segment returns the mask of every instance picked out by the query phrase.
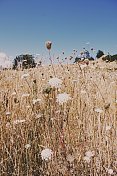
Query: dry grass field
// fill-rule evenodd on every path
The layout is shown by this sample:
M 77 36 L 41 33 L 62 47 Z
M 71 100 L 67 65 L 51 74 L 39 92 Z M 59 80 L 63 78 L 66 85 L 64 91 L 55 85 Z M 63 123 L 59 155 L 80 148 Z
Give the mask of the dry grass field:
M 4 70 L 0 72 L 0 176 L 102 176 L 117 175 L 117 66 L 116 62 L 110 63 L 95 62 L 90 62 L 89 66 L 76 64 L 62 65 L 60 64 L 52 66 L 42 66 L 38 68 L 29 69 L 21 71 L 9 70 Z

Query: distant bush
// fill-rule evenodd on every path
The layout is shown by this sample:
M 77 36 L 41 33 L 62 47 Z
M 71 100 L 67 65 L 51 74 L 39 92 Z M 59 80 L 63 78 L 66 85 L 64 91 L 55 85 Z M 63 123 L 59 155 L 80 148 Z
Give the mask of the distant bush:
M 100 50 L 98 50 L 96 57 L 97 58 L 99 58 L 104 55 L 104 52 Z
M 117 61 L 117 54 L 116 54 L 112 56 L 111 57 L 111 61 Z
M 112 55 L 108 55 L 102 58 L 103 61 L 114 62 L 112 61 L 117 61 L 117 54 L 114 55 L 110 56 Z
M 80 62 L 82 59 L 78 57 L 76 57 L 74 63 Z M 90 61 L 94 61 L 94 58 L 92 57 L 86 58 Z M 84 59 L 85 61 L 85 58 Z
M 13 69 L 22 68 L 23 69 L 32 68 L 36 66 L 36 64 L 33 56 L 28 54 L 24 55 L 20 55 L 18 56 L 14 59 L 13 68 Z

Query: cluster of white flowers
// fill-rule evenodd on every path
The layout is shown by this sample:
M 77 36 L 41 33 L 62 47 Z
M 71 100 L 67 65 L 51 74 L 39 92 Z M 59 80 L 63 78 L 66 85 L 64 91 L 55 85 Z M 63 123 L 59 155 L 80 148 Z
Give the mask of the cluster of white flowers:
M 109 131 L 112 127 L 108 125 L 106 127 L 106 131 Z
M 83 156 L 85 157 L 83 158 L 85 162 L 86 161 L 88 163 L 90 163 L 91 160 L 92 159 L 87 156 Z
M 102 113 L 104 111 L 100 108 L 95 108 L 95 112 L 100 113 Z
M 6 112 L 6 115 L 11 115 L 11 112 Z
M 22 97 L 29 97 L 31 95 L 27 93 L 24 94 L 22 94 Z
M 6 128 L 10 128 L 11 126 L 10 122 L 7 122 L 6 124 Z
M 80 68 L 83 69 L 87 67 L 87 65 L 80 65 Z
M 28 149 L 32 146 L 30 144 L 26 144 L 25 147 L 27 149 Z
M 43 115 L 40 113 L 38 113 L 35 117 L 35 119 L 38 119 L 42 117 Z
M 16 95 L 16 92 L 14 92 L 10 95 L 12 96 Z
M 51 87 L 60 88 L 62 83 L 62 80 L 55 77 L 53 78 L 51 78 L 48 82 Z
M 18 119 L 14 121 L 13 124 L 15 125 L 23 123 L 26 121 L 25 119 L 19 120 Z
M 33 104 L 36 104 L 37 102 L 41 102 L 41 99 L 33 99 Z
M 47 161 L 49 159 L 51 159 L 53 153 L 51 149 L 47 148 L 43 150 L 42 150 L 41 154 L 42 160 L 46 160 Z
M 93 151 L 87 151 L 85 154 L 85 155 L 83 159 L 88 163 L 90 163 L 91 160 L 91 156 L 92 158 L 95 154 L 95 152 Z
M 113 169 L 106 169 L 109 175 L 113 175 L 114 174 Z
M 73 162 L 75 158 L 74 157 L 74 156 L 70 155 L 72 154 L 69 154 L 66 159 L 67 159 L 67 162 L 68 160 L 71 164 Z
M 24 79 L 30 76 L 28 73 L 27 74 L 23 74 L 21 77 L 21 79 Z
M 65 93 L 58 94 L 57 97 L 57 102 L 60 104 L 66 103 L 67 101 L 71 99 L 70 95 L 64 92 Z
M 29 105 L 26 106 L 27 110 L 28 109 L 32 107 Z

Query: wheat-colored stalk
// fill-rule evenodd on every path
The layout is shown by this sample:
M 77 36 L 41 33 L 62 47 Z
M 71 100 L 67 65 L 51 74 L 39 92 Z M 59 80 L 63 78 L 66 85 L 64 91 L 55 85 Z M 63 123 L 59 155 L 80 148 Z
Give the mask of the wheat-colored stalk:
M 53 66 L 57 77 L 63 81 L 61 88 L 48 88 L 48 81 L 52 75 L 53 71 L 53 68 L 48 66 L 21 71 L 7 70 L 1 71 L 0 76 L 0 176 L 9 175 L 21 176 L 25 175 L 30 176 L 45 175 L 53 176 L 62 175 L 67 176 L 76 175 L 89 176 L 87 175 L 96 176 L 102 176 L 109 175 L 109 169 L 113 169 L 113 175 L 117 175 L 117 95 L 117 72 L 116 70 L 117 66 L 115 63 L 106 65 L 98 63 L 94 64 L 90 63 L 85 67 L 83 69 L 81 65 L 60 65 Z M 56 100 L 58 93 L 62 93 L 67 92 L 72 97 L 69 101 L 60 105 Z M 51 160 L 45 161 L 41 159 L 41 151 L 46 148 L 50 148 L 53 152 Z M 89 163 L 84 159 L 86 151 L 94 151 L 94 156 L 91 157 Z M 21 79 L 21 76 L 25 73 L 29 73 L 29 77 L 25 79 Z M 33 99 L 40 99 L 42 100 L 33 104 Z M 29 145 L 29 149 L 25 147 Z

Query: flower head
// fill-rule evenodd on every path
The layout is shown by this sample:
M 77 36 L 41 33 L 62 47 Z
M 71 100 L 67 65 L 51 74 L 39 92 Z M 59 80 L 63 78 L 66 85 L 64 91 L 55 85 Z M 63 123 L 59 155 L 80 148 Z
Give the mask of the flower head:
M 85 162 L 86 161 L 88 163 L 90 163 L 91 160 L 90 157 L 86 156 L 83 158 Z
M 108 174 L 113 175 L 113 173 L 114 173 L 112 169 L 107 169 Z
M 41 99 L 33 99 L 33 104 L 35 104 L 41 102 Z
M 53 79 L 52 77 L 49 81 L 49 84 L 51 87 L 60 88 L 62 83 L 62 80 L 55 77 Z
M 88 157 L 90 157 L 94 156 L 94 151 L 90 151 L 90 150 L 85 153 L 85 155 Z
M 16 120 L 13 122 L 14 124 L 15 125 L 24 123 L 26 120 L 24 119 L 20 120 Z
M 11 115 L 11 112 L 7 111 L 9 112 L 6 112 L 6 115 Z
M 100 113 L 104 112 L 103 111 L 103 110 L 99 108 L 95 108 L 95 112 Z
M 23 79 L 29 77 L 29 76 L 28 72 L 27 74 L 23 74 L 21 77 L 21 79 Z
M 46 43 L 45 44 L 47 49 L 50 50 L 51 48 L 52 42 L 50 41 L 46 41 Z
M 29 97 L 31 95 L 27 93 L 24 94 L 22 94 L 22 97 Z
M 14 92 L 10 95 L 12 96 L 16 95 L 16 92 Z
M 67 101 L 71 99 L 70 95 L 64 92 L 65 93 L 58 94 L 57 97 L 57 102 L 60 104 L 66 103 Z
M 68 160 L 71 164 L 73 162 L 75 158 L 71 155 L 69 154 L 67 157 L 67 162 Z
M 53 153 L 51 149 L 47 148 L 43 150 L 42 150 L 41 154 L 42 160 L 46 160 L 46 162 L 49 158 L 50 160 Z
M 90 163 L 91 160 L 91 156 L 92 158 L 95 154 L 94 151 L 90 151 L 90 150 L 86 152 L 84 158 L 83 159 L 88 163 Z
M 32 146 L 30 144 L 26 144 L 25 147 L 27 149 L 28 149 Z
M 110 130 L 112 127 L 108 125 L 106 127 L 106 131 Z

